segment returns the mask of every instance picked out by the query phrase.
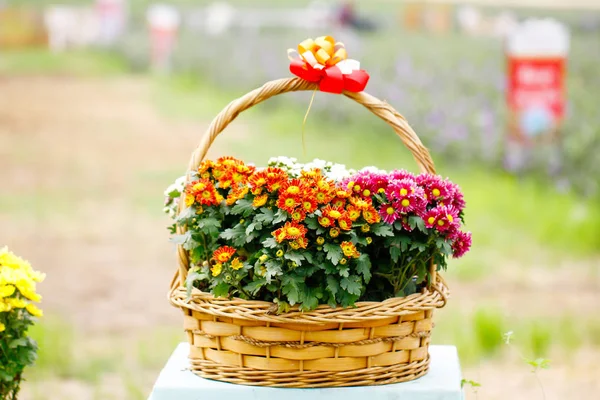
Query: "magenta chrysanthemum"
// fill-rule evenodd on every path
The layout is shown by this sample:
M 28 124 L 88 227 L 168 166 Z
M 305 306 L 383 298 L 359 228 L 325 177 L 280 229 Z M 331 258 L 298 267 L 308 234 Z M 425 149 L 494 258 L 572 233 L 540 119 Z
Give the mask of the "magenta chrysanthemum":
M 465 232 L 459 231 L 452 245 L 453 254 L 453 258 L 458 258 L 462 257 L 465 253 L 469 251 L 472 244 L 472 237 L 470 232 Z
M 393 170 L 395 171 L 391 171 L 389 175 L 392 180 L 402 180 L 406 179 L 415 181 L 414 180 L 416 179 L 415 175 L 405 170 Z
M 400 216 L 399 212 L 393 204 L 387 203 L 389 204 L 382 204 L 379 210 L 379 213 L 382 218 L 385 222 L 389 224 L 393 224 Z

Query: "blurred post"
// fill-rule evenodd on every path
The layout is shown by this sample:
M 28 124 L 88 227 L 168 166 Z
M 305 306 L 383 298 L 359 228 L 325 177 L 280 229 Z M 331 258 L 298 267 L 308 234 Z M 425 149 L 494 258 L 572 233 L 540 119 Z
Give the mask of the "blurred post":
M 41 14 L 33 8 L 25 8 L 21 6 L 13 6 L 3 7 L 0 2 L 0 47 L 3 48 L 16 47 L 14 48 L 40 45 L 46 42 L 46 37 Z
M 126 25 L 126 18 L 127 7 L 126 0 L 96 0 L 96 12 L 98 16 L 100 28 L 99 36 L 98 40 L 100 45 L 107 46 L 114 44 L 123 33 Z
M 172 6 L 164 4 L 156 4 L 149 7 L 147 14 L 147 19 L 150 33 L 151 49 L 151 68 L 156 71 L 161 72 L 168 72 L 171 67 L 171 57 L 177 38 L 180 21 L 180 15 L 176 8 Z
M 425 26 L 428 32 L 436 34 L 448 34 L 452 28 L 452 19 L 453 13 L 451 4 L 429 4 L 425 10 L 424 19 Z
M 559 129 L 564 116 L 566 99 L 564 82 L 569 44 L 569 34 L 567 28 L 557 21 L 547 19 L 545 20 L 528 20 L 524 22 L 508 35 L 506 44 L 507 64 L 507 101 L 509 112 L 509 122 L 505 154 L 505 166 L 512 171 L 518 171 L 523 169 L 534 155 L 535 147 L 542 147 L 551 151 L 544 152 L 545 162 L 553 170 L 560 167 L 560 156 Z
M 412 2 L 405 3 L 402 10 L 402 14 L 403 28 L 408 31 L 418 31 L 422 29 L 424 6 L 423 2 L 414 1 L 410 1 Z

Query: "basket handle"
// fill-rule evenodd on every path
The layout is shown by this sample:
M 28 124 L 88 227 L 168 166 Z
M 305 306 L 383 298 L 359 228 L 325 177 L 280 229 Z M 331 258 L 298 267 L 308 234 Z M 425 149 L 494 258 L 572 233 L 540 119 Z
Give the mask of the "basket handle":
M 296 77 L 271 81 L 235 100 L 228 104 L 213 120 L 204 135 L 197 149 L 193 152 L 187 170 L 192 171 L 197 169 L 203 160 L 216 137 L 243 111 L 272 97 L 284 93 L 298 91 L 315 90 L 319 85 Z M 364 106 L 391 126 L 407 148 L 412 154 L 421 171 L 434 174 L 435 167 L 428 150 L 423 145 L 414 131 L 409 125 L 404 117 L 400 114 L 387 103 L 376 98 L 364 92 L 355 92 L 343 91 L 345 96 Z M 179 262 L 178 279 L 174 278 L 171 285 L 173 290 L 179 281 L 180 286 L 184 284 L 189 267 L 189 261 L 187 252 L 182 246 L 178 244 L 178 256 Z M 436 266 L 431 262 L 430 271 L 432 285 L 436 283 Z M 178 226 L 179 233 L 184 233 L 184 228 Z

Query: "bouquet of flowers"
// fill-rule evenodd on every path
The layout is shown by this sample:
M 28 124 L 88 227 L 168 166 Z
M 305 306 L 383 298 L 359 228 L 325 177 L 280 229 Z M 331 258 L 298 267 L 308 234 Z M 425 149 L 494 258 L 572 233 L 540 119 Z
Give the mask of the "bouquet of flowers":
M 28 262 L 15 255 L 5 247 L 0 249 L 0 400 L 13 400 L 17 398 L 24 369 L 36 360 L 37 344 L 27 334 L 27 330 L 35 321 L 35 317 L 42 317 L 42 311 L 33 303 L 41 301 L 41 297 L 36 291 L 36 283 L 44 280 L 44 274 L 34 271 Z
M 378 301 L 416 293 L 430 283 L 430 265 L 445 270 L 448 257 L 461 258 L 471 247 L 471 233 L 461 230 L 465 203 L 462 193 L 456 184 L 432 174 L 415 175 L 402 169 L 387 172 L 370 167 L 358 171 L 348 170 L 345 166 L 319 160 L 304 165 L 284 157 L 272 158 L 266 168 L 258 168 L 231 157 L 222 157 L 215 161 L 204 160 L 197 170 L 179 179 L 167 189 L 165 210 L 174 220 L 172 241 L 183 246 L 189 252 L 190 270 L 185 283 L 189 294 L 193 288 L 222 297 L 237 297 L 249 300 L 262 300 L 276 303 L 281 313 L 296 305 L 304 312 L 322 305 L 349 307 L 360 301 Z

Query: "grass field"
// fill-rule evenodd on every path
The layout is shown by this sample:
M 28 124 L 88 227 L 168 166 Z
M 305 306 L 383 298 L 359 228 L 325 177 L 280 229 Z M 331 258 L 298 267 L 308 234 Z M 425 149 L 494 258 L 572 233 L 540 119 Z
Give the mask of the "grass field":
M 168 305 L 165 291 L 175 267 L 174 250 L 167 241 L 166 218 L 161 213 L 163 188 L 184 171 L 188 158 L 210 119 L 229 101 L 252 88 L 224 91 L 187 75 L 170 78 L 128 74 L 119 60 L 105 54 L 79 53 L 58 56 L 36 51 L 1 55 L 0 62 L 0 118 L 0 169 L 3 188 L 0 194 L 0 244 L 7 244 L 49 276 L 41 288 L 46 316 L 31 334 L 41 343 L 38 365 L 30 370 L 22 399 L 46 399 L 50 391 L 58 399 L 145 399 L 156 376 L 175 344 L 182 339 L 179 312 Z M 513 349 L 529 357 L 549 357 L 552 361 L 552 369 L 539 373 L 548 398 L 592 398 L 600 388 L 596 378 L 600 372 L 600 319 L 596 311 L 600 298 L 600 206 L 528 177 L 517 178 L 479 167 L 458 168 L 449 163 L 438 163 L 438 171 L 462 185 L 468 203 L 467 225 L 474 235 L 474 248 L 467 258 L 450 264 L 447 276 L 453 294 L 449 306 L 437 314 L 433 342 L 458 345 L 466 378 L 481 382 L 478 399 L 542 398 L 536 379 Z M 376 164 L 383 168 L 416 168 L 409 154 L 383 123 L 365 124 L 351 119 L 342 126 L 310 115 L 306 126 L 307 156 L 301 150 L 301 126 L 305 108 L 283 102 L 271 102 L 244 113 L 217 140 L 211 155 L 230 153 L 261 164 L 271 155 L 284 154 L 302 159 L 320 157 L 357 166 Z M 342 112 L 352 116 L 366 111 L 344 99 Z M 515 349 L 507 348 L 502 341 L 503 332 L 515 331 Z

